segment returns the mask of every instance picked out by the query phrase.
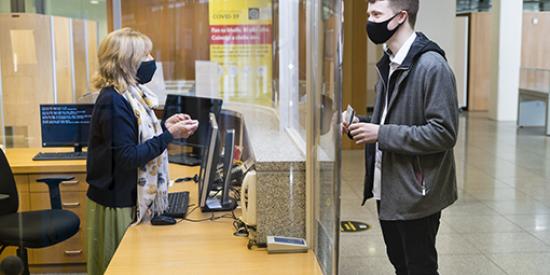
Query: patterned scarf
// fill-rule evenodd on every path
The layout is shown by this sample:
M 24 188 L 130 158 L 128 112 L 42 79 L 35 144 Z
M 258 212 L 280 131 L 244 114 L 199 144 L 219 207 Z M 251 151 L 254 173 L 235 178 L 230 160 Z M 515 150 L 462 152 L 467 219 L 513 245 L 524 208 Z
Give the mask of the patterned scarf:
M 164 151 L 160 156 L 150 161 L 144 166 L 138 168 L 137 197 L 137 218 L 135 224 L 149 220 L 152 216 L 162 214 L 168 207 L 168 160 L 167 151 Z M 138 86 L 129 86 L 123 96 L 130 104 L 137 119 L 139 132 L 138 144 L 142 144 L 154 137 L 159 135 L 163 132 L 160 121 L 159 121 L 151 108 L 155 105 L 156 97 L 146 86 L 140 85 Z

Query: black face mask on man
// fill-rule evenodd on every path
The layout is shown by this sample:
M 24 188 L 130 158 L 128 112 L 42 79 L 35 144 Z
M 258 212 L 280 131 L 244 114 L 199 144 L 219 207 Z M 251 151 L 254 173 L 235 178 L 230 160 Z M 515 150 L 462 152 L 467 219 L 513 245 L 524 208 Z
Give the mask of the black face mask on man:
M 367 30 L 368 36 L 371 41 L 376 44 L 381 44 L 386 42 L 392 37 L 402 24 L 401 23 L 396 27 L 392 30 L 388 29 L 389 22 L 401 13 L 397 13 L 386 21 L 377 23 L 376 22 L 368 21 L 367 26 Z
M 137 79 L 136 79 L 139 84 L 145 84 L 151 81 L 156 70 L 156 64 L 155 60 L 151 60 L 149 61 L 145 61 L 141 62 L 136 75 Z

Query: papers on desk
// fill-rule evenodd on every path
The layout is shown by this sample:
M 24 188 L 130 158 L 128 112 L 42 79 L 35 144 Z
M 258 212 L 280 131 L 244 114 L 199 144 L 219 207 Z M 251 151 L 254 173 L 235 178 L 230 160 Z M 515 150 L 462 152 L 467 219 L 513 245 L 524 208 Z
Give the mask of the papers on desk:
M 212 198 L 208 198 L 206 202 L 206 206 L 211 209 L 220 209 L 222 208 L 221 201 L 220 199 Z

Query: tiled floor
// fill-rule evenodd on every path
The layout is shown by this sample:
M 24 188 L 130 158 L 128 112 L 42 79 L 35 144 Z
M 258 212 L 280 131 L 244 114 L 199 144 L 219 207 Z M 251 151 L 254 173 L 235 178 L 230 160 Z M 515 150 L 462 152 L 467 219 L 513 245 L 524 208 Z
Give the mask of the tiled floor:
M 486 119 L 483 113 L 463 115 L 460 122 L 460 136 L 455 150 L 459 192 L 459 200 L 443 212 L 437 243 L 439 258 L 440 274 L 447 275 L 537 274 L 550 274 L 550 137 L 544 137 L 541 129 L 517 129 L 515 123 L 499 123 Z M 395 274 L 387 258 L 374 203 L 370 200 L 365 207 L 360 207 L 363 184 L 363 151 L 345 151 L 343 161 L 341 220 L 361 220 L 372 225 L 372 229 L 361 233 L 341 233 L 340 266 L 341 274 Z

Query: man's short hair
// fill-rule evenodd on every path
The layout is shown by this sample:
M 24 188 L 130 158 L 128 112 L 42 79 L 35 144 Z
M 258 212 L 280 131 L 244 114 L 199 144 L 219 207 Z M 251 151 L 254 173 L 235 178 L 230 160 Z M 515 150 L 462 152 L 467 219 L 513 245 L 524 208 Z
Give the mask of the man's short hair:
M 369 3 L 374 3 L 378 1 L 388 1 L 391 7 L 396 11 L 405 11 L 408 13 L 409 17 L 409 21 L 410 25 L 414 28 L 419 8 L 419 0 L 368 0 Z

